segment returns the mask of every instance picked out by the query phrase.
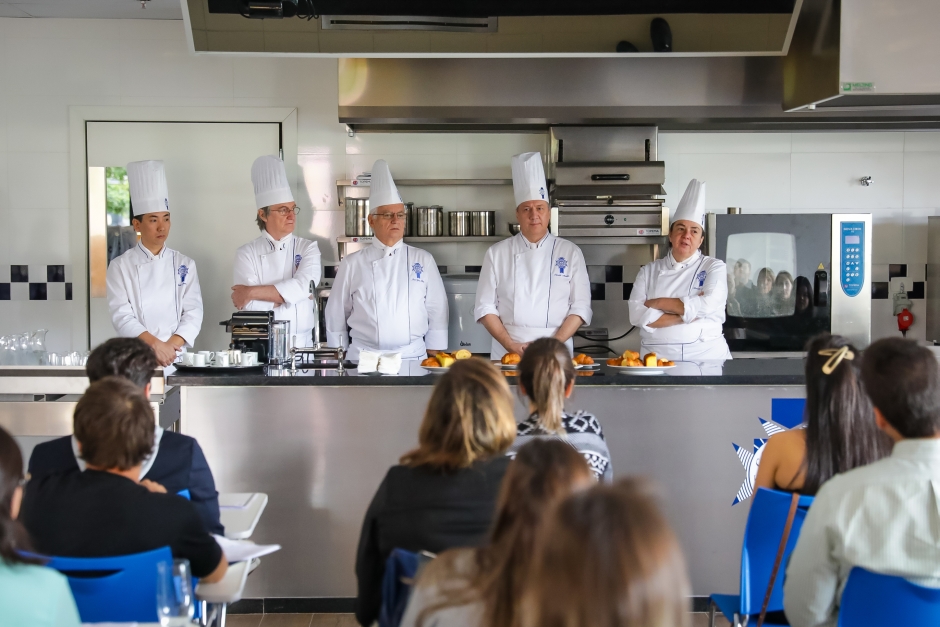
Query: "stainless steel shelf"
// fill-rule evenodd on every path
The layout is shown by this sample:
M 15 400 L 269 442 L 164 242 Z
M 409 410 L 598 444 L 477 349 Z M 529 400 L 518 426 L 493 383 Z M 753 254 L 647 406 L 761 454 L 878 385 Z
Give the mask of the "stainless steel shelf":
M 396 186 L 456 186 L 460 185 L 469 186 L 512 186 L 512 178 L 508 179 L 395 179 Z M 353 180 L 336 180 L 337 187 L 370 187 L 367 185 L 353 185 Z
M 410 243 L 439 243 L 480 242 L 497 242 L 506 239 L 512 235 L 506 235 L 484 236 L 450 236 L 428 237 L 417 236 L 405 237 L 404 241 Z

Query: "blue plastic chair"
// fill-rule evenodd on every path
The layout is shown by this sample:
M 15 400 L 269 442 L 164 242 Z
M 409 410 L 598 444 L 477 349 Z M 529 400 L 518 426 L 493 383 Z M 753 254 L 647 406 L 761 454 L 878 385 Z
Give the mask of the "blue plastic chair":
M 759 488 L 754 496 L 744 534 L 740 572 L 740 593 L 736 595 L 712 594 L 709 603 L 710 626 L 714 627 L 714 613 L 716 608 L 736 627 L 746 622 L 749 616 L 759 616 L 790 507 L 792 493 Z M 783 611 L 783 578 L 789 556 L 795 546 L 808 509 L 814 497 L 801 496 L 780 567 L 773 588 L 767 612 Z M 765 621 L 764 626 L 773 627 L 773 623 Z
M 157 563 L 167 561 L 172 562 L 173 558 L 169 547 L 164 547 L 151 551 L 123 556 L 92 558 L 52 557 L 47 565 L 66 575 L 83 623 L 110 622 L 157 622 L 156 594 L 157 586 Z
M 926 588 L 912 583 L 900 577 L 875 573 L 855 566 L 850 572 L 841 600 L 838 621 L 839 627 L 881 627 L 889 625 L 940 625 L 940 589 Z

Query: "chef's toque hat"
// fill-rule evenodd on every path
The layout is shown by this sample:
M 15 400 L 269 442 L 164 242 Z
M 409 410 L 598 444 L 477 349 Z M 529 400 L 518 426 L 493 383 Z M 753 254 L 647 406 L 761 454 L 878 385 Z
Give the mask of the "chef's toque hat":
M 705 183 L 692 178 L 685 191 L 670 222 L 670 225 L 678 220 L 686 220 L 694 222 L 705 228 Z
M 274 205 L 292 202 L 294 201 L 283 162 L 278 156 L 266 155 L 257 158 L 252 165 L 251 174 L 257 208 L 260 209 Z
M 126 167 L 128 178 L 132 208 L 135 216 L 158 212 L 169 212 L 168 191 L 163 161 L 148 160 L 128 163 Z
M 378 159 L 373 165 L 371 171 L 370 196 L 370 213 L 375 213 L 378 208 L 382 206 L 400 204 L 403 202 L 392 177 L 387 162 L 382 159 Z
M 513 185 L 516 207 L 526 201 L 537 200 L 548 202 L 547 186 L 540 152 L 529 152 L 512 156 L 511 165 Z

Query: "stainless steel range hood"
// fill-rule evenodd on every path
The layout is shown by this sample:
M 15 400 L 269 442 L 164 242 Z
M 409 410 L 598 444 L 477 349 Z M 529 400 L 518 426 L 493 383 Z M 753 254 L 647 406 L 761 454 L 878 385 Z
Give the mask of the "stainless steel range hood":
M 807 108 L 874 110 L 886 108 L 940 106 L 940 40 L 937 36 L 937 27 L 940 22 L 940 2 L 936 0 L 802 0 L 796 25 L 784 65 L 784 108 L 789 111 Z

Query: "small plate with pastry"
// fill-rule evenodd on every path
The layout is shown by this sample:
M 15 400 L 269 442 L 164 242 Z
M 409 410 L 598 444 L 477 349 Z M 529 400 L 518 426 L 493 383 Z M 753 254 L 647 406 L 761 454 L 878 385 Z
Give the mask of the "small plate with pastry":
M 506 353 L 499 362 L 494 361 L 494 365 L 500 366 L 504 370 L 513 370 L 517 369 L 522 357 L 515 353 Z
M 572 359 L 575 370 L 593 370 L 601 368 L 599 363 L 598 365 L 592 357 L 582 353 L 580 353 Z
M 456 357 L 448 353 L 442 352 L 421 361 L 420 366 L 425 369 L 434 372 L 443 372 L 448 370 L 450 366 L 456 362 Z
M 607 360 L 607 366 L 617 371 L 629 374 L 644 375 L 648 376 L 662 374 L 667 370 L 675 367 L 675 363 L 669 360 L 661 359 L 654 353 L 648 353 L 641 358 L 638 352 L 627 350 L 619 357 Z

